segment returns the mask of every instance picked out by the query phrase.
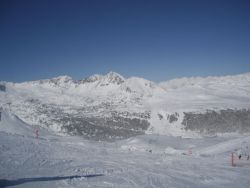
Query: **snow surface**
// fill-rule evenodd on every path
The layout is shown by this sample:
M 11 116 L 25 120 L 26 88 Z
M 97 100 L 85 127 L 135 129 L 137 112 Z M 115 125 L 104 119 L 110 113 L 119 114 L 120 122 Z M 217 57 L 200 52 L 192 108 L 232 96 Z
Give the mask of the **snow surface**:
M 30 129 L 31 125 L 27 125 L 9 111 L 4 110 L 2 114 L 2 120 L 0 123 L 0 187 L 44 187 L 49 188 L 62 187 L 98 187 L 102 188 L 119 187 L 147 187 L 200 188 L 211 187 L 244 188 L 249 187 L 250 183 L 249 175 L 250 173 L 250 164 L 245 161 L 245 165 L 231 167 L 231 152 L 239 149 L 241 142 L 250 143 L 250 136 L 246 135 L 225 135 L 220 137 L 200 138 L 188 138 L 154 135 L 145 135 L 111 143 L 91 141 L 84 140 L 78 137 L 59 136 L 52 133 L 41 130 L 40 136 L 36 140 L 34 132 Z
M 7 88 L 6 92 L 0 92 L 0 106 L 11 109 L 20 118 L 25 122 L 32 125 L 39 125 L 46 128 L 48 126 L 53 130 L 57 132 L 61 131 L 61 125 L 51 121 L 47 123 L 48 118 L 43 114 L 35 114 L 38 109 L 35 109 L 26 102 L 29 101 L 37 101 L 42 104 L 53 106 L 72 114 L 78 109 L 85 108 L 94 109 L 94 111 L 89 110 L 85 115 L 95 117 L 109 117 L 112 111 L 119 113 L 127 112 L 134 113 L 150 113 L 150 126 L 146 132 L 149 134 L 157 134 L 173 136 L 178 136 L 197 137 L 197 133 L 185 131 L 182 122 L 184 112 L 206 112 L 206 110 L 235 109 L 246 109 L 250 108 L 250 73 L 242 74 L 233 76 L 215 77 L 208 77 L 204 78 L 198 77 L 184 78 L 176 79 L 160 83 L 155 83 L 145 79 L 136 77 L 125 78 L 117 73 L 111 72 L 106 75 L 94 75 L 82 80 L 74 80 L 68 76 L 62 76 L 50 79 L 20 83 L 14 83 L 4 82 Z M 181 116 L 177 122 L 170 124 L 166 117 L 167 114 L 172 114 L 176 112 Z M 163 119 L 159 120 L 159 114 L 163 116 Z M 109 110 L 105 105 L 111 106 Z
M 0 104 L 3 108 L 0 124 L 0 187 L 82 187 L 170 187 L 177 188 L 188 187 L 193 188 L 214 187 L 245 188 L 250 186 L 250 162 L 245 159 L 241 160 L 235 159 L 236 166 L 231 166 L 231 153 L 240 150 L 243 143 L 250 146 L 250 134 L 224 134 L 212 137 L 202 137 L 197 133 L 185 130 L 182 121 L 185 112 L 204 112 L 208 109 L 214 110 L 227 109 L 237 109 L 250 108 L 250 73 L 233 76 L 198 78 L 182 78 L 160 83 L 155 83 L 141 78 L 133 77 L 127 79 L 116 73 L 112 72 L 105 75 L 94 75 L 88 78 L 77 81 L 68 76 L 62 76 L 51 79 L 20 83 L 0 82 L 6 84 L 6 91 L 0 91 Z M 48 128 L 45 123 L 49 114 L 41 113 L 34 116 L 35 112 L 42 110 L 43 105 L 55 106 L 69 114 L 78 115 L 78 109 L 87 108 L 85 116 L 102 117 L 108 117 L 111 112 L 121 113 L 121 117 L 128 112 L 132 114 L 150 112 L 150 126 L 146 132 L 147 134 L 111 143 L 86 140 L 80 137 L 61 136 L 57 134 L 61 129 L 60 125 L 52 121 L 48 121 Z M 177 121 L 170 124 L 167 116 L 178 112 L 179 116 Z M 39 130 L 39 139 L 36 138 L 35 130 Z

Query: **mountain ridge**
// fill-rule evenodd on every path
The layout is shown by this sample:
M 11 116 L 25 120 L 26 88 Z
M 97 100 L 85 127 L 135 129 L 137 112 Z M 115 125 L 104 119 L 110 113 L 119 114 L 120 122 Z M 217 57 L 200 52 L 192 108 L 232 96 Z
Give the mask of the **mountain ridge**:
M 118 139 L 125 138 L 139 134 L 152 133 L 167 135 L 181 136 L 188 135 L 194 136 L 198 133 L 211 133 L 216 134 L 216 130 L 222 132 L 223 128 L 216 128 L 220 124 L 225 127 L 230 123 L 222 119 L 233 117 L 232 122 L 240 121 L 238 117 L 247 119 L 250 106 L 250 73 L 225 77 L 187 78 L 177 79 L 159 83 L 152 82 L 143 78 L 135 77 L 125 78 L 116 72 L 111 72 L 105 75 L 93 75 L 87 78 L 80 80 L 74 80 L 68 76 L 61 76 L 49 79 L 20 83 L 16 83 L 4 82 L 5 90 L 0 91 L 0 105 L 11 110 L 26 123 L 33 125 L 39 125 L 46 128 L 51 129 L 59 133 L 82 135 L 88 138 L 103 139 Z M 247 121 L 241 121 L 240 128 L 241 131 L 250 130 L 246 125 Z M 206 127 L 200 124 L 205 118 L 210 118 L 207 122 Z M 231 123 L 230 127 L 226 129 L 228 132 L 236 130 Z M 217 119 L 213 120 L 211 111 L 215 112 L 214 114 Z M 199 121 L 195 120 L 195 116 L 199 118 Z
M 22 83 L 29 83 L 42 81 L 46 81 L 60 79 L 69 79 L 75 82 L 79 82 L 90 79 L 91 80 L 95 78 L 98 79 L 102 78 L 106 76 L 113 75 L 111 74 L 121 77 L 122 79 L 137 78 L 141 78 L 146 80 L 150 80 L 142 77 L 132 76 L 126 78 L 117 72 L 111 71 L 107 73 L 103 75 L 104 74 L 95 74 L 85 77 L 81 79 L 74 79 L 69 75 L 60 75 L 55 77 L 42 79 L 26 81 L 18 82 L 12 82 L 5 80 L 0 80 L 0 84 L 2 82 L 9 83 L 13 83 L 17 84 Z M 246 72 L 244 73 L 234 74 L 230 75 L 230 74 L 219 76 L 185 76 L 181 77 L 173 78 L 166 80 L 156 82 L 154 81 L 150 81 L 158 84 L 160 84 L 177 80 L 185 80 L 183 79 L 190 80 L 196 80 L 203 79 L 201 80 L 212 79 L 234 78 L 241 77 L 250 77 L 250 72 Z

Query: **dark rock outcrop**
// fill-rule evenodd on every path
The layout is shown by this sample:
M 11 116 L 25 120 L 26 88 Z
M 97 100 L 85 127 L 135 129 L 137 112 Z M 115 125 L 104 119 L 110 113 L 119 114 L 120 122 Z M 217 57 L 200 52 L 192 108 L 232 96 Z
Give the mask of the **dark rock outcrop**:
M 242 133 L 246 132 L 250 132 L 250 109 L 228 109 L 224 110 L 217 111 L 211 110 L 209 110 L 205 113 L 198 113 L 188 112 L 184 113 L 184 118 L 182 122 L 182 123 L 185 127 L 186 130 L 198 131 L 199 132 L 208 134 L 223 133 L 238 132 Z
M 6 87 L 5 84 L 1 83 L 0 84 L 0 91 L 5 92 L 6 91 Z

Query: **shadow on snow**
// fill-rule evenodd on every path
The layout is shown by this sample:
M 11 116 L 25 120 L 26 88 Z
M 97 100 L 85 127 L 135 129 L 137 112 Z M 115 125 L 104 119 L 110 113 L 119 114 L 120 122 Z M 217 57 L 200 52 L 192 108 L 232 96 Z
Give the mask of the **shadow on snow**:
M 13 186 L 25 183 L 31 182 L 35 182 L 50 181 L 54 181 L 70 179 L 70 180 L 76 178 L 89 178 L 101 176 L 104 176 L 104 174 L 89 174 L 91 175 L 86 175 L 78 176 L 80 175 L 70 176 L 66 176 L 46 177 L 30 178 L 25 178 L 14 180 L 10 180 L 0 179 L 0 187 L 2 188 L 10 186 Z

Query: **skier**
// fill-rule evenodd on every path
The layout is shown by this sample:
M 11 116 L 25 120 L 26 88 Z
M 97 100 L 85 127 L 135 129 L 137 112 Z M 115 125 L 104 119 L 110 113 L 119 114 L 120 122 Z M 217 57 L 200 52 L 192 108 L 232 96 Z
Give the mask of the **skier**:
M 248 161 L 250 159 L 249 148 L 247 144 L 244 149 L 244 154 L 246 157 Z
M 242 149 L 241 147 L 242 151 L 242 155 L 244 155 L 247 159 L 248 161 L 250 156 L 249 155 L 249 148 L 247 142 L 243 142 L 242 145 Z
M 237 151 L 236 152 L 239 159 L 240 160 L 242 156 L 242 150 L 241 149 L 237 149 Z

